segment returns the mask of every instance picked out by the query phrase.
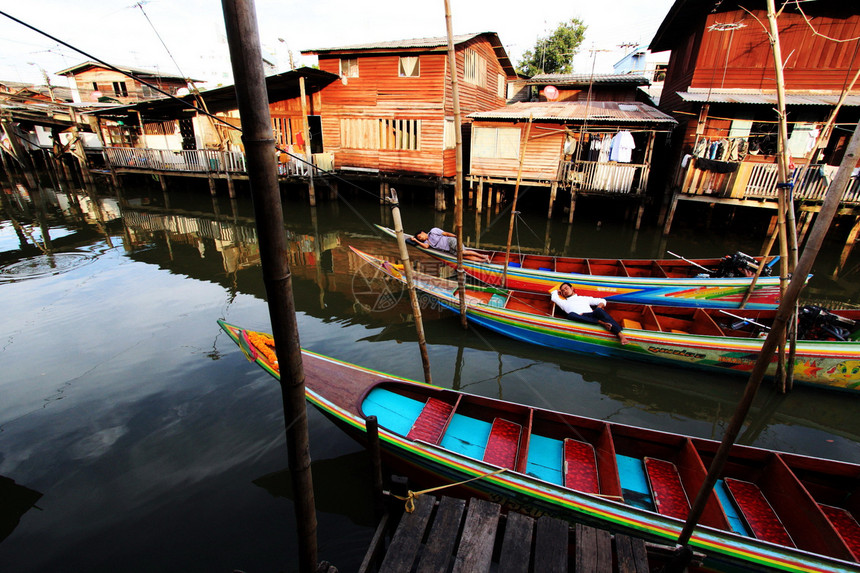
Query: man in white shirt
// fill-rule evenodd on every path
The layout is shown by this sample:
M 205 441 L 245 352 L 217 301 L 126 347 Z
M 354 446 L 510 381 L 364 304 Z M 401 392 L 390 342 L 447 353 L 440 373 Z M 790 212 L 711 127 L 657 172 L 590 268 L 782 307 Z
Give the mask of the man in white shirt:
M 601 325 L 617 336 L 622 345 L 627 344 L 627 340 L 620 325 L 604 310 L 606 299 L 577 295 L 570 283 L 565 282 L 561 284 L 559 288 L 551 291 L 551 299 L 571 320 Z

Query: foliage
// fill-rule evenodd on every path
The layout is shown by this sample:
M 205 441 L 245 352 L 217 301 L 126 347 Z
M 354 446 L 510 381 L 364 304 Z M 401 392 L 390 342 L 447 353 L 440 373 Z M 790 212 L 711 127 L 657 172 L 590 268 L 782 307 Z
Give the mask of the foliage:
M 577 53 L 585 34 L 587 27 L 580 19 L 574 18 L 567 22 L 561 23 L 558 27 L 550 36 L 538 39 L 533 49 L 525 51 L 516 69 L 519 73 L 530 77 L 542 73 L 571 73 L 573 56 Z

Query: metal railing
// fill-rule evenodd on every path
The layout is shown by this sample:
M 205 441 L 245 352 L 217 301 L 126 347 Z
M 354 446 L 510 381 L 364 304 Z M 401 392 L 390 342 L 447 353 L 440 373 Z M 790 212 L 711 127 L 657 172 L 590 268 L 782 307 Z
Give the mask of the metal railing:
M 107 147 L 105 152 L 111 165 L 115 167 L 147 170 L 198 173 L 248 173 L 244 154 L 238 151 L 192 150 L 176 151 L 144 148 Z M 288 162 L 279 163 L 279 175 L 288 176 L 307 177 L 311 168 L 306 162 L 290 157 Z M 312 156 L 313 164 L 321 170 L 329 171 L 333 170 L 334 158 L 332 153 L 319 153 Z M 318 170 L 315 175 L 321 174 Z
M 644 193 L 648 183 L 650 168 L 649 164 L 636 164 L 609 162 L 578 161 L 580 162 L 564 162 L 561 169 L 561 182 L 565 185 L 581 191 L 601 191 L 625 194 L 631 193 L 635 194 Z

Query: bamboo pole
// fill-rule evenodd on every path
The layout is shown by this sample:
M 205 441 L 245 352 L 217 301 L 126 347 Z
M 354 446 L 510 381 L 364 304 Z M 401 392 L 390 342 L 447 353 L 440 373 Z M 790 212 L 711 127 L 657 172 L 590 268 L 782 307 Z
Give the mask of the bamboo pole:
M 391 209 L 394 227 L 406 278 L 406 281 L 414 316 L 420 352 L 424 371 L 425 383 L 432 384 L 429 358 L 426 347 L 426 343 L 421 310 L 414 286 L 411 263 L 405 241 L 397 194 L 395 189 L 391 187 L 388 199 Z
M 797 243 L 795 218 L 791 184 L 789 180 L 788 130 L 785 103 L 785 85 L 782 54 L 774 0 L 767 0 L 767 15 L 769 30 L 769 40 L 771 44 L 775 70 L 775 78 L 777 87 L 778 141 L 777 163 L 778 167 L 778 216 L 780 232 L 781 276 L 781 295 L 784 297 L 788 282 L 789 274 L 793 272 L 797 264 Z M 782 391 L 785 392 L 787 383 L 785 360 L 785 334 L 783 332 L 779 355 L 778 377 Z
M 510 258 L 510 254 L 514 224 L 517 214 L 516 207 L 517 209 L 518 194 L 522 173 L 525 154 L 528 143 L 533 117 L 530 113 L 527 125 L 524 142 L 521 151 L 516 182 L 515 187 L 506 246 L 506 250 L 502 280 L 502 286 L 507 288 L 507 271 Z
M 682 572 L 693 553 L 687 545 L 695 527 L 703 512 L 711 492 L 725 465 L 731 448 L 742 427 L 767 368 L 796 306 L 797 300 L 841 201 L 841 195 L 860 156 L 860 123 L 857 124 L 842 162 L 833 181 L 828 189 L 822 208 L 784 296 L 777 310 L 775 318 L 752 371 L 745 392 L 727 429 L 720 446 L 709 468 L 706 478 L 695 499 L 686 522 L 677 542 L 680 547 L 675 558 L 665 565 L 664 573 Z
M 253 200 L 263 275 L 272 327 L 280 369 L 280 382 L 283 404 L 290 473 L 295 490 L 294 505 L 297 523 L 299 572 L 310 573 L 317 568 L 317 526 L 308 439 L 308 423 L 302 358 L 284 227 L 284 217 L 278 185 L 275 147 L 263 68 L 256 14 L 253 0 L 222 0 L 224 17 L 248 166 L 249 182 Z
M 462 150 L 461 115 L 459 99 L 459 86 L 453 37 L 453 27 L 449 0 L 444 0 L 445 15 L 447 35 L 447 46 L 448 66 L 451 72 L 452 100 L 454 118 L 455 140 L 455 163 L 456 167 L 455 184 L 455 232 L 457 240 L 457 272 L 460 307 L 460 317 L 461 325 L 464 329 L 468 328 L 465 293 L 465 273 L 463 267 L 463 248 L 464 243 L 463 230 L 463 192 L 462 185 L 463 167 Z

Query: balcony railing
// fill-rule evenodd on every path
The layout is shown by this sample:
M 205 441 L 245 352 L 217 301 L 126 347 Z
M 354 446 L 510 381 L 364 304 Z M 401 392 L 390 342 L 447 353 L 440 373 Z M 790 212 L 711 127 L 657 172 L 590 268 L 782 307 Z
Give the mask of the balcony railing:
M 585 191 L 596 191 L 626 194 L 637 194 L 644 193 L 647 186 L 650 172 L 650 166 L 646 164 L 632 164 L 626 163 L 581 161 L 577 162 L 566 162 L 562 165 L 561 174 L 561 181 L 566 185 L 576 190 Z
M 692 159 L 687 166 L 679 170 L 675 185 L 683 194 L 698 195 L 712 195 L 723 198 L 770 200 L 777 200 L 778 166 L 774 163 L 734 162 L 735 170 L 727 173 L 720 173 L 697 168 Z M 836 168 L 828 165 L 813 164 L 807 170 L 801 181 L 795 181 L 793 192 L 794 199 L 798 201 L 822 202 L 829 185 L 829 180 L 835 173 Z M 843 191 L 842 203 L 860 203 L 860 180 L 854 176 Z
M 237 151 L 195 150 L 173 151 L 169 150 L 109 147 L 105 149 L 109 163 L 114 167 L 158 171 L 200 173 L 226 173 L 247 174 L 245 154 Z M 310 167 L 306 162 L 291 158 L 289 162 L 279 163 L 279 175 L 304 177 L 309 175 Z M 330 171 L 333 167 L 333 154 L 329 153 L 313 154 L 313 164 L 321 170 Z

